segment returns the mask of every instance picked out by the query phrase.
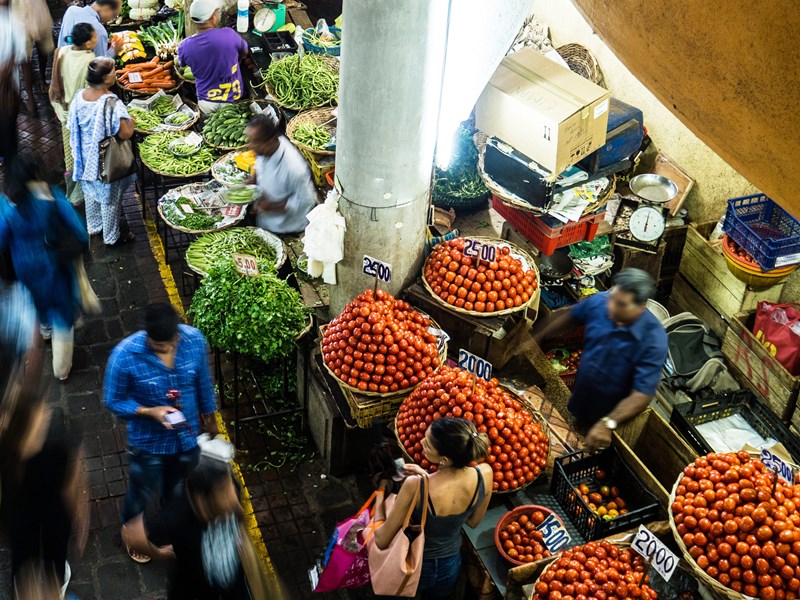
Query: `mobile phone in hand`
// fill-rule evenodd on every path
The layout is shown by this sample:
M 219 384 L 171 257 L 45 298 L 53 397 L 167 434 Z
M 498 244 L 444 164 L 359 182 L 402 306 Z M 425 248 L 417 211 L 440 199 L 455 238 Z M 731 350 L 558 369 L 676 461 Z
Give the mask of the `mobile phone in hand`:
M 164 418 L 167 423 L 174 426 L 183 423 L 187 421 L 184 415 L 181 411 L 175 411 L 166 414 Z

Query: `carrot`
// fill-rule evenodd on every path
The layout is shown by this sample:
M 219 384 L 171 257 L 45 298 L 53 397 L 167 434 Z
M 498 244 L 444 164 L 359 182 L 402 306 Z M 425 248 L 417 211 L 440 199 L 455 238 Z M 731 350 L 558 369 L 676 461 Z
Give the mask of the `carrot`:
M 174 87 L 175 86 L 175 82 L 160 82 L 158 83 L 153 83 L 152 86 L 161 89 L 170 89 Z
M 155 64 L 159 64 L 160 60 L 159 56 L 157 55 L 152 59 L 151 59 L 150 63 Z
M 128 81 L 128 74 L 126 73 L 119 77 L 119 82 L 125 83 L 124 82 Z
M 127 73 L 133 71 L 138 71 L 149 70 L 154 68 L 154 64 L 147 62 L 143 63 L 138 63 L 130 65 L 121 69 L 117 70 L 118 73 Z
M 144 88 L 149 87 L 148 83 L 141 82 L 143 83 L 137 83 L 129 84 L 126 88 L 132 90 L 140 90 Z
M 167 70 L 162 66 L 155 69 L 144 72 L 142 72 L 142 76 L 144 77 L 148 77 L 148 78 L 161 73 L 163 73 Z

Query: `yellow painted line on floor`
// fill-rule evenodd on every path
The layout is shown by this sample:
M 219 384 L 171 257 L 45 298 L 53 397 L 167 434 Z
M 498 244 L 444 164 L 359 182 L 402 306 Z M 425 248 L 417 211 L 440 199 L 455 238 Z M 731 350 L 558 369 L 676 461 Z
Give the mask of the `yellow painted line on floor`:
M 163 245 L 154 221 L 148 210 L 148 217 L 145 221 L 146 231 L 153 256 L 157 263 L 160 275 L 165 287 L 171 303 L 180 314 L 185 317 L 183 306 L 171 269 L 166 263 Z M 244 512 L 245 525 L 250 532 L 257 554 L 262 561 L 271 577 L 276 578 L 276 573 L 270 558 L 257 521 L 254 512 L 249 491 L 246 486 L 240 466 L 234 461 L 233 466 L 234 474 L 243 491 L 241 501 Z M 217 412 L 217 422 L 220 434 L 225 439 L 230 441 L 225 424 L 220 414 Z

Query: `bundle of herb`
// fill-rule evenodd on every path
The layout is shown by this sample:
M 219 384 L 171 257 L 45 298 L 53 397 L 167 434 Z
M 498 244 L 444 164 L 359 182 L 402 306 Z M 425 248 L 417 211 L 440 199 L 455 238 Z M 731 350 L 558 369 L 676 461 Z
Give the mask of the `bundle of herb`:
M 300 294 L 277 276 L 272 265 L 267 261 L 259 261 L 259 276 L 246 276 L 238 273 L 232 260 L 217 264 L 203 280 L 201 286 L 194 295 L 189 313 L 193 319 L 193 323 L 205 336 L 213 347 L 257 357 L 265 361 L 290 354 L 294 347 L 294 339 L 308 323 L 309 309 L 303 305 Z
M 473 132 L 462 124 L 457 133 L 457 138 L 451 162 L 446 170 L 435 168 L 434 183 L 432 194 L 432 201 L 434 205 L 444 208 L 465 209 L 475 208 L 484 202 L 489 192 L 482 181 L 478 172 L 478 152 L 472 138 Z

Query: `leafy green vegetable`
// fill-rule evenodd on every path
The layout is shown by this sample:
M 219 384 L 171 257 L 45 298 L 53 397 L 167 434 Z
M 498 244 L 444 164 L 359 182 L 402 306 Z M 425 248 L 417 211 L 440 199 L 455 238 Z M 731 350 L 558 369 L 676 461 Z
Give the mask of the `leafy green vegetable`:
M 238 274 L 232 260 L 213 267 L 193 297 L 189 314 L 194 318 L 193 324 L 204 333 L 211 345 L 223 349 L 257 357 L 265 361 L 291 353 L 294 347 L 294 338 L 308 325 L 309 309 L 303 305 L 300 294 L 277 276 L 269 262 L 258 261 L 260 275 L 253 277 Z
M 434 183 L 432 194 L 432 201 L 434 205 L 448 208 L 465 208 L 482 201 L 488 192 L 478 172 L 478 152 L 472 139 L 472 131 L 462 124 L 459 129 L 453 157 L 450 164 L 446 170 L 435 168 Z

